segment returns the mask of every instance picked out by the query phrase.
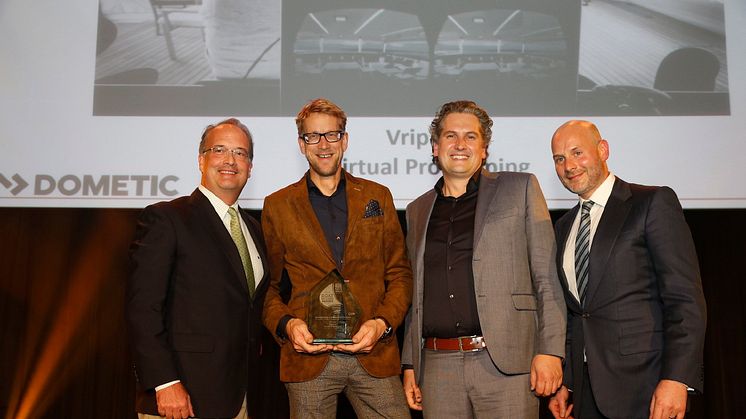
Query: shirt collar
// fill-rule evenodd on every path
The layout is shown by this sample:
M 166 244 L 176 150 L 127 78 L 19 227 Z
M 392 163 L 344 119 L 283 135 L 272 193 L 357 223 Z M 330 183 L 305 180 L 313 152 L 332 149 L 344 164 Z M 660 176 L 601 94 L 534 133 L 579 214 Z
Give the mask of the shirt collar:
M 610 172 L 608 176 L 594 192 L 588 200 L 593 201 L 595 205 L 600 205 L 601 207 L 605 207 L 611 194 L 615 180 L 615 176 Z M 586 200 L 580 198 L 579 201 L 581 206 Z
M 205 186 L 200 184 L 198 188 L 206 197 L 212 205 L 215 210 L 222 220 L 228 211 L 229 208 L 232 207 L 238 211 L 238 203 L 236 202 L 231 205 L 228 205 L 218 197 L 211 191 Z
M 310 177 L 310 170 L 306 175 L 306 182 L 309 193 L 312 193 L 316 195 L 326 197 L 320 190 L 313 182 Z M 346 178 L 345 173 L 346 172 L 342 171 L 341 177 L 336 189 L 334 193 L 329 197 L 333 197 L 345 192 L 346 182 Z
M 479 180 L 481 177 L 481 170 L 478 170 L 469 180 L 467 184 L 466 192 L 461 196 L 456 199 L 468 196 L 469 195 L 478 191 L 479 185 Z M 439 197 L 445 197 L 442 191 L 444 184 L 444 177 L 443 176 L 435 183 L 434 189 Z

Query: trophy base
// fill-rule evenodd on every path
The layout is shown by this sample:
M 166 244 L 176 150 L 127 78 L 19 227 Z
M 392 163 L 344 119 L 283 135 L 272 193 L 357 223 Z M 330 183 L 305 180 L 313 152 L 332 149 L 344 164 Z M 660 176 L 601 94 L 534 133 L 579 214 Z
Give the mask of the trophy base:
M 312 344 L 353 344 L 353 342 L 351 338 L 317 338 L 313 339 Z

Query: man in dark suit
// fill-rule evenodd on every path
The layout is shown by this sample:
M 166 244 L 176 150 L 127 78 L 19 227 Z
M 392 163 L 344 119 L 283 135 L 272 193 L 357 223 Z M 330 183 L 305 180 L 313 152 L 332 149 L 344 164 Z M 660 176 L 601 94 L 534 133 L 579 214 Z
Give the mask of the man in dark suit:
M 271 397 L 265 392 L 273 388 L 272 366 L 276 365 L 275 352 L 262 350 L 263 329 L 260 318 L 262 305 L 268 282 L 268 271 L 263 240 L 259 224 L 238 207 L 237 200 L 251 173 L 254 143 L 248 129 L 234 118 L 206 127 L 200 143 L 198 161 L 202 176 L 200 185 L 191 195 L 149 206 L 141 214 L 131 252 L 131 274 L 128 283 L 126 313 L 139 391 L 137 409 L 141 416 L 158 415 L 170 418 L 239 418 L 256 417 L 259 404 Z
M 423 411 L 424 418 L 536 418 L 540 401 L 530 391 L 542 396 L 552 395 L 561 384 L 565 337 L 565 307 L 554 261 L 556 248 L 549 212 L 536 178 L 532 174 L 507 172 L 489 173 L 483 167 L 491 137 L 492 121 L 486 111 L 470 100 L 443 104 L 430 126 L 432 154 L 444 175 L 434 187 L 407 206 L 407 246 L 412 263 L 415 283 L 412 307 L 407 317 L 402 358 L 404 373 L 404 390 L 411 408 Z
M 398 344 L 393 331 L 403 320 L 411 299 L 411 270 L 407 259 L 403 234 L 389 190 L 383 186 L 351 175 L 343 169 L 341 163 L 348 144 L 345 112 L 327 99 L 316 99 L 305 105 L 296 118 L 299 149 L 308 161 L 309 171 L 298 181 L 268 196 L 265 200 L 262 222 L 267 245 L 271 279 L 264 308 L 263 321 L 267 328 L 274 331 L 281 346 L 280 376 L 288 390 L 291 414 L 295 418 L 335 418 L 337 395 L 344 392 L 359 418 L 409 418 L 399 378 L 400 365 Z M 344 284 L 332 284 L 339 289 L 347 288 L 359 305 L 361 325 L 349 344 L 313 343 L 315 330 L 309 328 L 309 306 L 321 299 L 309 300 L 314 288 L 335 268 L 344 279 Z M 289 301 L 284 301 L 280 293 L 280 283 L 285 275 L 293 286 Z M 337 298 L 335 293 L 323 300 L 329 303 Z
M 629 184 L 611 174 L 606 163 L 609 156 L 609 146 L 593 123 L 585 121 L 569 121 L 557 129 L 552 139 L 552 153 L 558 178 L 566 188 L 579 196 L 581 202 L 561 218 L 555 225 L 558 244 L 557 262 L 568 308 L 567 353 L 563 386 L 549 404 L 556 418 L 569 416 L 572 405 L 568 405 L 569 389 L 573 394 L 575 414 L 582 419 L 597 418 L 684 418 L 688 391 L 703 391 L 703 349 L 706 321 L 706 309 L 693 241 L 676 194 L 670 188 Z

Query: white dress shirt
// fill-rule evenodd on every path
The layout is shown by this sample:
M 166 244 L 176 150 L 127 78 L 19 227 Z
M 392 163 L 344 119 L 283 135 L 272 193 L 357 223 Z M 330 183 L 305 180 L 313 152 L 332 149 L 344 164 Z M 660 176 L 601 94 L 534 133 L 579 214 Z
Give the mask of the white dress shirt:
M 579 297 L 577 287 L 577 280 L 575 270 L 575 244 L 580 221 L 581 211 L 579 208 L 570 231 L 565 245 L 563 257 L 563 268 L 568 285 L 568 289 L 579 303 Z M 608 176 L 594 192 L 589 199 L 595 203 L 590 210 L 590 221 L 589 252 L 592 247 L 593 239 L 598 225 L 611 193 L 615 179 L 614 175 L 610 173 Z M 587 200 L 580 198 L 580 206 Z
M 255 290 L 264 275 L 264 271 L 262 261 L 255 243 L 251 238 L 252 237 L 243 219 L 240 215 L 237 202 L 229 206 L 203 185 L 199 185 L 199 189 L 209 200 L 229 233 L 230 233 L 230 215 L 227 210 L 231 207 L 235 208 L 239 215 L 239 220 L 242 231 L 245 238 L 251 259 L 255 281 Z

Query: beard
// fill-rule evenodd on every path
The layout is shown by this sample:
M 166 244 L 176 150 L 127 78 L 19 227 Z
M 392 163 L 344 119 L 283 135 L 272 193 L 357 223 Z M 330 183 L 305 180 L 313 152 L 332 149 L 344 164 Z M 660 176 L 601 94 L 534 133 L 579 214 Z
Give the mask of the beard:
M 309 159 L 309 165 L 311 168 L 311 170 L 320 176 L 327 177 L 335 175 L 338 171 L 341 165 L 341 161 L 342 157 L 340 153 L 336 153 L 332 159 L 323 163 L 320 162 L 316 159 Z
M 581 196 L 592 193 L 605 179 L 604 172 L 599 168 L 595 168 L 593 169 L 586 169 L 585 175 L 580 182 L 572 182 L 565 178 L 561 179 L 564 187 L 573 193 Z

